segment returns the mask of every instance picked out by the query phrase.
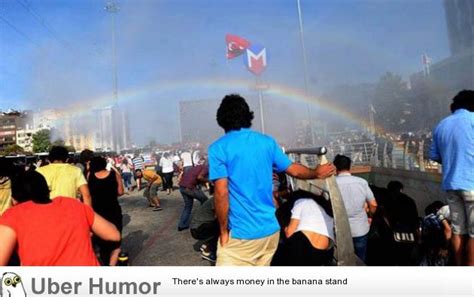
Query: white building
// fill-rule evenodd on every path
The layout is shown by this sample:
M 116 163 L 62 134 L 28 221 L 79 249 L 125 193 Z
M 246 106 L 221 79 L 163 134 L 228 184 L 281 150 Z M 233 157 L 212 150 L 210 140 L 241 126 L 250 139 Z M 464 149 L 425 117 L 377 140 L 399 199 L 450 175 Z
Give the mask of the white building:
M 33 152 L 33 135 L 39 130 L 32 129 L 31 125 L 26 125 L 26 127 L 18 129 L 16 132 L 16 144 L 24 149 L 25 152 Z

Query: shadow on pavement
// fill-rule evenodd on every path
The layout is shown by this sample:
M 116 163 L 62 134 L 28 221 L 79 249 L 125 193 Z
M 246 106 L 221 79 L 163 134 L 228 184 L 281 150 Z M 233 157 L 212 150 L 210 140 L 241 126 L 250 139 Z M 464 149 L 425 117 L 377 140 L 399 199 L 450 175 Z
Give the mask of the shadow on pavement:
M 144 233 L 144 232 L 140 230 L 128 234 L 125 238 L 122 239 L 122 250 L 128 253 L 130 261 L 130 265 L 133 265 L 134 260 L 139 254 L 142 251 L 144 243 L 149 237 L 149 235 Z
M 126 214 L 123 214 L 122 219 L 122 221 L 123 227 L 127 226 L 131 221 L 131 219 L 130 215 Z

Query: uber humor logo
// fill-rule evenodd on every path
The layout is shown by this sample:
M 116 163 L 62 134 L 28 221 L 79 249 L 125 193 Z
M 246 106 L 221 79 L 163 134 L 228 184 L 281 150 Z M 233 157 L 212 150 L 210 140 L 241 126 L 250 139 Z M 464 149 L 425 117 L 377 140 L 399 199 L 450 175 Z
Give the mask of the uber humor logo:
M 0 285 L 0 297 L 25 297 L 27 296 L 21 278 L 18 274 L 11 272 L 7 272 L 3 274 L 2 279 Z

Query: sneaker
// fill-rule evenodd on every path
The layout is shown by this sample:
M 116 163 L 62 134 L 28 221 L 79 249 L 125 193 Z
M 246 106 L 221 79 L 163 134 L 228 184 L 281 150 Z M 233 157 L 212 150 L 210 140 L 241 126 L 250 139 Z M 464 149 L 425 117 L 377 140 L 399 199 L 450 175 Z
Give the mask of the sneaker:
M 178 227 L 178 231 L 181 232 L 181 231 L 189 229 L 189 227 Z
M 156 207 L 151 211 L 161 211 L 164 209 L 160 206 L 158 206 Z
M 215 253 L 211 253 L 205 254 L 206 253 L 201 253 L 201 258 L 208 261 L 212 263 L 216 263 L 216 257 Z
M 207 252 L 208 252 L 208 248 L 207 244 L 203 244 L 200 246 L 200 250 L 202 253 Z

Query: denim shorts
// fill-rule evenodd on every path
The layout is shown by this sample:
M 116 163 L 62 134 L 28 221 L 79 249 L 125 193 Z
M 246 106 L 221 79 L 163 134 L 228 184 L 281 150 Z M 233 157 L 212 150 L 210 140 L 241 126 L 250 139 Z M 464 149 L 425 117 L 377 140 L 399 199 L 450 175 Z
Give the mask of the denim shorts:
M 450 211 L 451 221 L 453 233 L 459 235 L 468 235 L 472 238 L 474 238 L 474 191 L 454 190 L 456 191 L 448 191 L 448 196 L 447 200 L 449 205 Z

